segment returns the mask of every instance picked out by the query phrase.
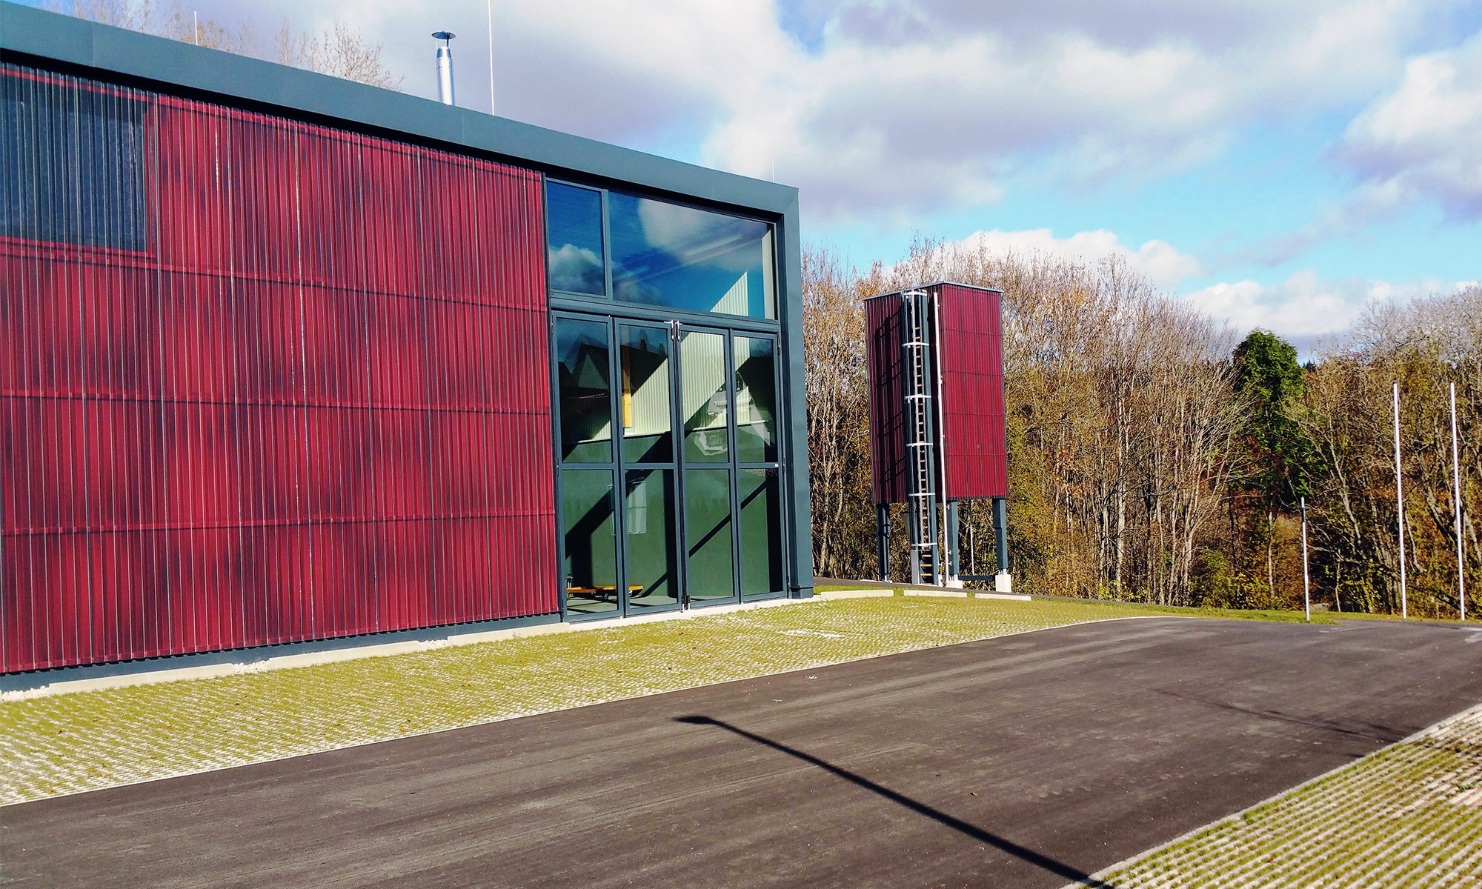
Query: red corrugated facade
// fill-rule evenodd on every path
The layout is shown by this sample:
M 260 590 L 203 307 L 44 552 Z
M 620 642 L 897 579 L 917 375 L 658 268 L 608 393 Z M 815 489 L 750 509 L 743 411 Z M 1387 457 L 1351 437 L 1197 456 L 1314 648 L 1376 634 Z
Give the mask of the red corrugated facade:
M 895 292 L 865 300 L 868 371 L 871 396 L 869 400 L 874 501 L 878 504 L 905 502 L 907 482 L 902 379 L 901 294 Z
M 82 193 L 70 203 L 58 197 L 65 171 L 21 168 L 72 220 L 54 231 L 9 230 L 0 237 L 0 667 L 11 672 L 558 612 L 542 195 L 540 174 L 463 156 L 260 114 L 5 65 L 6 112 L 26 125 L 77 133 L 95 166 L 118 164 L 120 180 L 138 184 L 138 207 L 110 208 Z M 78 106 L 97 120 L 125 119 L 124 129 L 77 124 Z M 128 135 L 116 146 L 85 146 L 115 129 Z
M 946 474 L 944 490 L 946 500 L 1008 497 L 1001 310 L 1002 295 L 999 291 L 948 283 L 926 288 L 937 296 L 939 338 L 936 351 L 942 366 L 942 427 L 939 433 Z
M 942 375 L 941 427 L 938 431 L 945 467 L 945 500 L 1007 497 L 1007 463 L 1000 291 L 945 282 L 921 288 L 931 294 L 937 309 L 934 330 L 938 337 L 934 351 Z M 867 358 L 871 391 L 870 412 L 875 503 L 897 503 L 906 501 L 906 458 L 902 380 L 901 293 L 893 293 L 866 299 Z

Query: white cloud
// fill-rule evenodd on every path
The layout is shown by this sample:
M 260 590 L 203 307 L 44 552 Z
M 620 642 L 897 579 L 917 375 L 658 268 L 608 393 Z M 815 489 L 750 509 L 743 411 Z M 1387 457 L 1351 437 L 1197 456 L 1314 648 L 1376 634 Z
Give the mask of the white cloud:
M 1028 4 L 999 0 L 919 0 L 908 5 L 866 0 L 798 0 L 789 20 L 808 21 L 808 46 L 783 27 L 775 2 L 715 0 L 495 0 L 495 88 L 501 115 L 609 141 L 678 154 L 729 170 L 799 185 L 811 223 L 909 218 L 945 208 L 988 205 L 1025 177 L 1045 176 L 1065 191 L 1098 186 L 1117 177 L 1155 177 L 1218 157 L 1232 132 L 1253 120 L 1306 114 L 1365 100 L 1400 76 L 1405 43 L 1423 26 L 1428 9 L 1452 0 L 1207 0 L 1130 0 L 1116 5 L 1057 0 Z M 434 94 L 432 29 L 451 28 L 461 105 L 488 107 L 484 4 L 473 0 L 359 0 L 348 5 L 262 0 L 253 13 L 268 30 L 284 15 L 300 27 L 317 28 L 341 14 L 385 46 L 385 57 L 413 94 Z M 230 19 L 240 14 L 224 0 L 199 0 L 204 13 L 217 6 Z
M 1135 249 L 1123 244 L 1117 234 L 1104 229 L 1077 233 L 1065 238 L 1057 238 L 1049 228 L 1017 231 L 978 231 L 961 240 L 944 245 L 945 250 L 961 249 L 968 252 L 1034 254 L 1042 254 L 1091 264 L 1109 255 L 1120 255 L 1126 258 L 1130 267 L 1145 276 L 1152 285 L 1163 290 L 1174 290 L 1185 280 L 1201 273 L 1201 265 L 1197 259 L 1160 240 L 1149 240 Z
M 1157 177 L 1218 156 L 1232 131 L 1252 121 L 1307 114 L 1363 100 L 1395 79 L 1402 66 L 1404 43 L 1419 29 L 1427 4 L 1383 0 L 1190 4 L 1173 0 L 1139 0 L 1128 6 L 1055 1 L 1033 4 L 924 0 L 906 7 L 863 1 L 836 4 L 819 51 L 782 58 L 787 66 L 727 91 L 728 118 L 707 140 L 704 161 L 754 175 L 766 175 L 774 162 L 780 178 L 804 186 L 808 210 L 819 222 L 854 221 L 883 212 L 909 213 L 988 202 L 1021 177 L 1049 169 L 1054 183 L 1067 190 L 1098 186 L 1114 177 Z
M 1349 330 L 1370 304 L 1404 302 L 1418 297 L 1461 290 L 1475 282 L 1446 282 L 1435 279 L 1395 282 L 1354 278 L 1324 278 L 1307 269 L 1275 284 L 1263 284 L 1249 280 L 1219 283 L 1184 295 L 1180 299 L 1193 303 L 1212 317 L 1228 320 L 1232 327 L 1243 333 L 1258 328 L 1269 330 L 1297 344 L 1302 351 L 1310 352 L 1315 344 L 1338 336 Z
M 1435 200 L 1453 214 L 1465 218 L 1482 218 L 1482 33 L 1458 47 L 1410 59 L 1397 86 L 1380 96 L 1353 120 L 1346 133 L 1343 154 L 1365 178 L 1409 198 L 1423 197 Z

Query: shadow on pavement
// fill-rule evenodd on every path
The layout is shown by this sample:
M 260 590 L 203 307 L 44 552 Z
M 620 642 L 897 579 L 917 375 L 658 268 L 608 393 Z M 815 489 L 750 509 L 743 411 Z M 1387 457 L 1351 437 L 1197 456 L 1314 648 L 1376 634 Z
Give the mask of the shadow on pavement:
M 1382 746 L 1398 742 L 1408 736 L 1413 730 L 1404 730 L 1372 722 L 1352 722 L 1345 724 L 1333 720 L 1310 716 L 1296 716 L 1273 709 L 1247 706 L 1197 695 L 1159 689 L 1157 693 L 1180 700 L 1261 719 L 1290 724 L 1346 736 Z
M 1094 879 L 1089 875 L 1064 863 L 1007 840 L 812 755 L 714 718 L 701 715 L 676 716 L 675 721 L 689 725 L 717 727 L 810 764 L 952 829 L 1065 879 L 1093 889 L 1117 889 L 1113 885 Z

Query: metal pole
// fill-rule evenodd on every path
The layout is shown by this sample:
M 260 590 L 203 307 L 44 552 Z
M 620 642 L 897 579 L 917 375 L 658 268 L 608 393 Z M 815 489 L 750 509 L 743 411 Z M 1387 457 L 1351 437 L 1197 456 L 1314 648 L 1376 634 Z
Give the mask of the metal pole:
M 1310 597 L 1310 583 L 1308 561 L 1307 526 L 1307 516 L 1305 506 L 1305 496 L 1300 498 L 1301 518 L 1301 530 L 1303 561 L 1304 589 L 1304 606 L 1306 619 L 1309 623 L 1311 616 Z
M 968 539 L 969 569 L 970 574 L 976 574 L 975 561 L 975 529 L 974 524 L 970 521 L 968 525 Z
M 1462 514 L 1462 501 L 1459 477 L 1459 456 L 1455 388 L 1455 384 L 1452 380 L 1450 388 L 1451 431 L 1453 455 L 1453 476 L 1455 523 L 1457 549 L 1458 596 L 1460 620 L 1465 621 L 1466 617 L 1465 582 L 1464 577 L 1464 548 Z
M 889 504 L 877 504 L 877 540 L 878 576 L 882 582 L 889 582 L 889 539 L 890 529 Z
M 996 557 L 998 570 L 994 582 L 994 592 L 1006 594 L 1012 593 L 1012 578 L 1009 572 L 1009 565 L 1007 535 L 1007 498 L 993 498 L 993 505 L 996 540 Z
M 1009 568 L 1007 539 L 1006 516 L 1006 498 L 994 498 L 993 502 L 994 522 L 996 538 L 996 552 L 997 568 L 999 573 L 1007 573 Z
M 942 363 L 940 312 L 940 290 L 931 293 L 931 305 L 933 332 L 930 350 L 932 371 L 936 378 L 936 414 L 934 450 L 938 458 L 939 481 L 940 485 L 937 495 L 946 508 L 949 532 L 945 537 L 946 549 L 944 561 L 947 575 L 944 580 L 939 572 L 937 583 L 951 583 L 957 580 L 957 552 L 958 542 L 954 533 L 956 518 L 955 504 L 947 503 L 950 493 L 947 482 L 945 451 L 944 390 Z
M 957 500 L 949 500 L 946 505 L 947 538 L 951 543 L 947 553 L 947 586 L 960 586 L 961 582 L 958 578 L 960 553 L 958 543 L 960 536 L 959 512 Z
M 489 67 L 490 109 L 491 116 L 495 114 L 495 102 L 494 98 L 495 92 L 494 57 L 492 19 L 492 0 L 486 0 L 486 6 L 488 29 Z
M 1399 413 L 1399 385 L 1397 381 L 1393 383 L 1394 438 L 1397 494 L 1397 528 L 1399 553 L 1400 586 L 1402 610 L 1402 619 L 1407 619 L 1407 593 L 1404 532 L 1404 506 L 1402 482 Z

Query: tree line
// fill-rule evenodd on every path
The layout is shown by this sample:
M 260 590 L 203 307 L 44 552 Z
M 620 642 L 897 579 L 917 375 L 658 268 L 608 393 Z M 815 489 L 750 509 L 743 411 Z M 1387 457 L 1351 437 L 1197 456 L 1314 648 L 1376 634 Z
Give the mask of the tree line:
M 1400 610 L 1391 382 L 1400 382 L 1408 608 L 1412 615 L 1456 616 L 1456 537 L 1451 480 L 1449 383 L 1456 383 L 1468 574 L 1482 590 L 1482 555 L 1474 519 L 1482 503 L 1482 459 L 1476 434 L 1482 406 L 1482 288 L 1373 308 L 1347 337 L 1302 366 L 1293 347 L 1268 330 L 1239 333 L 1156 289 L 1117 255 L 1088 263 L 1039 254 L 996 253 L 918 238 L 903 261 L 859 271 L 828 248 L 808 247 L 803 262 L 807 409 L 816 573 L 829 577 L 869 577 L 876 573 L 862 298 L 942 279 L 1003 290 L 1010 485 L 1009 554 L 1017 592 L 1175 604 L 1269 609 L 1301 606 L 1300 504 L 1306 500 L 1314 602 L 1321 607 L 1370 612 Z M 987 502 L 963 506 L 963 572 L 991 573 L 993 532 Z M 906 546 L 896 539 L 892 576 L 903 576 Z

